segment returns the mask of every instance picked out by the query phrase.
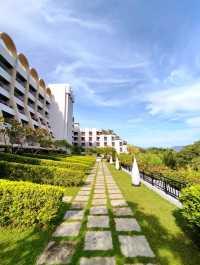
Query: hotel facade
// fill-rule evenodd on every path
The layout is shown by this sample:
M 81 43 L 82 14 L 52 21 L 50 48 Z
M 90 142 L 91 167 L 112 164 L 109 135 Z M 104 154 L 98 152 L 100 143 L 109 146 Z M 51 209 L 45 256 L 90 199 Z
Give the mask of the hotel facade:
M 107 130 L 92 128 L 81 128 L 79 123 L 74 123 L 73 130 L 73 144 L 78 146 L 82 146 L 84 148 L 97 147 L 113 147 L 116 151 L 118 153 L 126 153 L 127 151 L 127 142 L 123 140 L 116 134 L 111 130 Z
M 104 130 L 99 130 L 95 128 L 90 129 L 88 128 L 80 128 L 79 124 L 73 122 L 73 114 L 74 94 L 69 84 L 51 84 L 46 86 L 45 81 L 39 76 L 38 71 L 30 66 L 27 57 L 23 54 L 18 52 L 13 40 L 5 32 L 0 32 L 0 116 L 3 116 L 5 119 L 14 118 L 23 125 L 29 126 L 32 128 L 43 128 L 49 131 L 55 139 L 61 140 L 63 139 L 67 140 L 70 144 L 79 145 L 83 147 L 104 147 L 109 146 L 115 148 L 118 153 L 127 151 L 126 142 L 122 140 L 115 133 Z M 0 142 L 3 142 L 3 138 L 0 134 Z

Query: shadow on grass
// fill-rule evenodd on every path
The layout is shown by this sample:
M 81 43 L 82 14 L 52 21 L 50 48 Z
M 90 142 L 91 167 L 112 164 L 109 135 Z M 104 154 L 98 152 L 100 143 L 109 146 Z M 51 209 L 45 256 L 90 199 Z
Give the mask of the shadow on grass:
M 154 215 L 147 214 L 143 212 L 138 210 L 137 204 L 129 201 L 129 205 L 133 210 L 135 212 L 135 216 L 137 220 L 140 224 L 142 228 L 142 232 L 147 238 L 158 260 L 159 264 L 164 265 L 170 265 L 177 264 L 178 260 L 180 265 L 195 265 L 199 264 L 200 256 L 200 252 L 197 256 L 198 251 L 197 247 L 194 247 L 194 245 L 188 238 L 187 240 L 183 233 L 174 233 L 176 234 L 169 233 L 169 230 L 167 228 L 167 219 L 166 222 L 166 226 L 164 226 L 160 223 L 158 218 Z M 173 264 L 171 260 L 173 255 L 175 260 Z
M 198 236 L 188 228 L 185 221 L 178 210 L 174 210 L 174 207 L 170 205 L 156 194 L 144 187 L 135 188 L 131 186 L 130 177 L 125 173 L 117 172 L 111 167 L 111 171 L 115 179 L 125 196 L 134 213 L 135 217 L 141 226 L 142 232 L 146 237 L 157 258 L 157 263 L 163 265 L 196 265 L 200 264 L 200 250 L 192 239 L 196 238 L 197 241 Z
M 0 265 L 33 265 L 36 263 L 37 257 L 41 254 L 43 250 L 46 246 L 51 238 L 51 235 L 56 226 L 60 223 L 66 210 L 67 210 L 70 204 L 63 203 L 58 215 L 56 217 L 53 222 L 49 225 L 48 229 L 30 228 L 24 229 L 24 230 L 4 228 L 0 228 Z

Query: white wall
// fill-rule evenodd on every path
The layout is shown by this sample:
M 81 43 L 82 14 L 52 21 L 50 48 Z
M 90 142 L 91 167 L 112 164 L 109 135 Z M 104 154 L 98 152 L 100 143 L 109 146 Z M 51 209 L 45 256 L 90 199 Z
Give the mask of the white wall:
M 52 92 L 53 97 L 52 98 L 52 102 L 50 108 L 50 123 L 54 137 L 57 139 L 65 139 L 70 143 L 72 143 L 72 137 L 73 115 L 73 94 L 71 89 L 69 85 L 67 84 L 50 84 L 49 86 Z

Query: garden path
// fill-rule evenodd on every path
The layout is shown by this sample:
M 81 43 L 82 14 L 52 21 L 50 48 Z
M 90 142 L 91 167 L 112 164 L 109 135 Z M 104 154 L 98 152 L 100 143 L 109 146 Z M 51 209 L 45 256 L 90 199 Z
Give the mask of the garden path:
M 69 209 L 65 214 L 63 222 L 58 226 L 53 234 L 53 238 L 37 261 L 37 265 L 46 264 L 69 264 L 92 265 L 129 265 L 133 264 L 138 265 L 153 265 L 152 261 L 155 265 L 155 256 L 146 238 L 142 233 L 140 226 L 134 216 L 134 214 L 129 206 L 107 167 L 104 162 L 99 162 L 88 177 L 85 185 L 80 190 L 72 202 Z

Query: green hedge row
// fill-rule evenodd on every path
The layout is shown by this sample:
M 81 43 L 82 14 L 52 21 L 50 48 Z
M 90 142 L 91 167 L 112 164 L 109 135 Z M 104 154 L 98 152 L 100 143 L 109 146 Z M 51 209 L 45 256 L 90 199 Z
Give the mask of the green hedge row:
M 34 158 L 24 156 L 20 155 L 13 154 L 7 153 L 0 153 L 0 160 L 2 160 L 10 162 L 22 163 L 35 165 L 54 166 L 60 167 L 63 168 L 81 171 L 83 170 L 84 172 L 88 171 L 90 167 L 87 165 L 75 162 L 76 163 L 68 162 L 64 162 L 51 160 Z
M 41 226 L 48 226 L 54 219 L 58 213 L 62 203 L 63 189 L 59 187 L 55 187 L 46 185 L 42 185 L 19 181 L 19 182 L 14 181 L 0 180 L 0 226 L 24 227 Z
M 192 226 L 200 228 L 200 185 L 198 184 L 199 185 L 194 185 L 186 188 L 181 191 L 180 201 L 183 203 L 183 207 L 182 212 L 183 215 L 186 219 Z
M 34 165 L 16 163 L 4 161 L 0 161 L 0 178 L 3 178 L 11 180 L 19 180 L 28 181 L 41 184 L 46 184 L 62 186 L 77 186 L 81 184 L 85 175 L 86 174 L 82 171 L 77 171 L 65 169 L 63 168 L 46 166 Z

